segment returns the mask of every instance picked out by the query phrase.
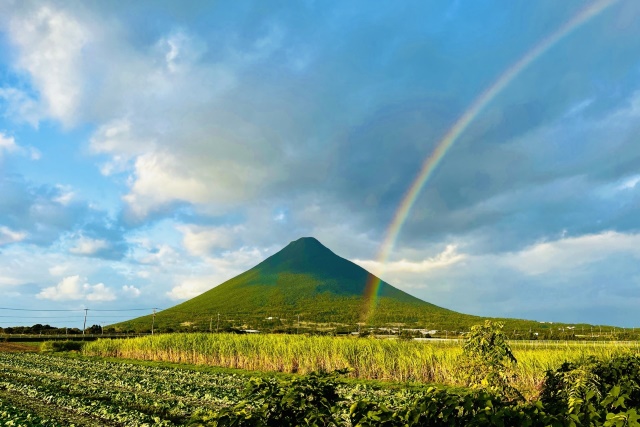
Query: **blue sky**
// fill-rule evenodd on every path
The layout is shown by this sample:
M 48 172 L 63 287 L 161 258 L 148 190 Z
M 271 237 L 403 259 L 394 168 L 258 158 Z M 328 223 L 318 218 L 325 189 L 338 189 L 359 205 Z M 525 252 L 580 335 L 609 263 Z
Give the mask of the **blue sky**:
M 619 0 L 561 40 L 519 75 L 477 116 L 440 163 L 412 209 L 385 266 L 375 258 L 400 201 L 440 139 L 482 92 L 517 60 L 588 5 L 589 1 L 384 2 L 380 1 L 224 2 L 89 2 L 11 1 L 0 3 L 0 298 L 4 307 L 40 310 L 164 308 L 197 295 L 249 268 L 298 237 L 313 236 L 340 255 L 359 263 L 399 288 L 435 304 L 471 314 L 627 326 L 640 326 L 640 37 L 640 4 L 632 0 Z M 45 323 L 81 326 L 81 316 L 67 320 L 58 312 L 4 312 L 0 325 Z M 109 324 L 133 313 L 95 313 L 88 322 Z

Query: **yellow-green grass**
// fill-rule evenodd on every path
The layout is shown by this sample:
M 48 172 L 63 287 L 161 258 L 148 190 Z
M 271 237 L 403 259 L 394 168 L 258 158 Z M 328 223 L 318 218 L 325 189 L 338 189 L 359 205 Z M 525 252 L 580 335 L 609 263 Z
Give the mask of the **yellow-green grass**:
M 408 381 L 462 386 L 465 374 L 461 370 L 460 359 L 462 352 L 460 342 L 438 341 L 422 342 L 386 339 L 294 335 L 248 335 L 195 333 L 191 334 L 167 334 L 123 340 L 100 340 L 86 344 L 83 350 L 84 355 L 208 365 L 262 371 L 301 373 L 323 370 L 350 369 L 352 377 L 392 381 Z M 556 368 L 566 361 L 577 361 L 591 355 L 604 359 L 623 353 L 640 353 L 637 343 L 610 344 L 569 342 L 561 344 L 546 345 L 542 343 L 513 342 L 512 347 L 518 362 L 512 369 L 516 377 L 516 385 L 526 396 L 535 396 L 547 370 Z

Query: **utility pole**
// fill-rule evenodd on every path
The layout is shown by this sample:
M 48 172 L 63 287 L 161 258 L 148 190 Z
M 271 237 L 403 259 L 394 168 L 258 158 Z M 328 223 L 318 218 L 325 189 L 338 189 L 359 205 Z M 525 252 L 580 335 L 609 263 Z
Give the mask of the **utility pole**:
M 299 334 L 300 319 L 300 315 L 298 313 L 297 316 L 297 327 L 296 334 Z
M 155 318 L 156 316 L 156 310 L 154 307 L 153 311 L 152 326 L 151 330 L 151 334 L 154 335 Z
M 212 317 L 210 317 L 210 321 L 209 330 L 210 334 L 212 331 Z
M 218 313 L 217 316 L 217 324 L 216 331 L 218 334 L 219 330 L 220 314 L 221 313 Z
M 83 328 L 82 335 L 83 333 L 83 339 L 85 335 L 86 323 L 88 309 L 86 307 L 84 310 L 85 312 Z

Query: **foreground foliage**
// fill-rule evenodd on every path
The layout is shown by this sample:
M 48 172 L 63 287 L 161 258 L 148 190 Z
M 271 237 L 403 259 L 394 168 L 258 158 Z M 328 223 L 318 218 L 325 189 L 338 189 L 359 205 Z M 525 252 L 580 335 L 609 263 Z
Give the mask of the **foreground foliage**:
M 526 402 L 514 400 L 481 390 L 468 393 L 459 393 L 431 387 L 405 400 L 389 399 L 386 403 L 363 398 L 350 403 L 336 392 L 337 386 L 335 376 L 323 373 L 286 381 L 252 381 L 245 392 L 243 400 L 233 407 L 195 414 L 190 425 L 215 427 L 228 426 L 334 426 L 347 425 L 364 427 L 383 426 L 391 427 L 430 426 L 551 426 L 564 427 L 599 426 L 640 426 L 638 413 L 640 392 L 639 381 L 640 357 L 628 356 L 608 361 L 591 360 L 583 365 L 564 365 L 557 370 L 547 372 L 542 401 Z
M 383 387 L 368 383 L 345 382 L 342 378 L 346 372 L 331 373 L 321 372 L 301 376 L 252 378 L 234 373 L 209 373 L 175 367 L 162 367 L 62 357 L 48 354 L 0 353 L 0 425 L 41 426 L 170 426 L 181 425 L 204 426 L 470 426 L 640 426 L 637 413 L 640 406 L 640 357 L 628 354 L 605 359 L 591 358 L 564 364 L 547 372 L 540 388 L 540 398 L 528 401 L 515 399 L 490 387 L 471 389 L 450 389 L 431 387 Z
M 467 386 L 487 376 L 485 368 L 474 371 L 462 361 L 463 351 L 458 342 L 442 341 L 421 342 L 408 340 L 292 335 L 248 335 L 196 333 L 192 334 L 166 334 L 123 340 L 101 340 L 87 343 L 83 349 L 85 355 L 208 365 L 251 370 L 303 373 L 349 369 L 351 377 L 404 382 L 409 381 Z M 578 361 L 591 356 L 606 359 L 630 352 L 638 353 L 638 346 L 606 345 L 602 343 L 579 344 L 559 343 L 526 343 L 510 342 L 511 347 L 517 355 L 518 363 L 514 364 L 505 359 L 498 375 L 530 399 L 537 396 L 547 370 L 554 369 L 567 361 Z M 469 378 L 473 373 L 477 378 Z

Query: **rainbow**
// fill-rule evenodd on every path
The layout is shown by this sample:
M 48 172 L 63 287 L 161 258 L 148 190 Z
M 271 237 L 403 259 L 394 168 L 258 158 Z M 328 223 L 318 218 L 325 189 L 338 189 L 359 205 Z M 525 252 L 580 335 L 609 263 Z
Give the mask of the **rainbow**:
M 419 173 L 402 200 L 387 231 L 377 257 L 378 262 L 383 268 L 386 263 L 404 223 L 419 194 L 444 156 L 470 124 L 495 97 L 503 90 L 521 73 L 541 56 L 569 34 L 617 2 L 619 0 L 600 0 L 592 2 L 554 32 L 545 38 L 505 71 L 484 91 L 476 98 L 470 106 L 458 119 L 439 142 L 430 156 L 426 158 Z M 376 276 L 371 276 L 365 288 L 364 301 L 364 307 L 362 311 L 362 321 L 366 322 L 374 311 L 377 300 L 377 296 L 381 281 Z

